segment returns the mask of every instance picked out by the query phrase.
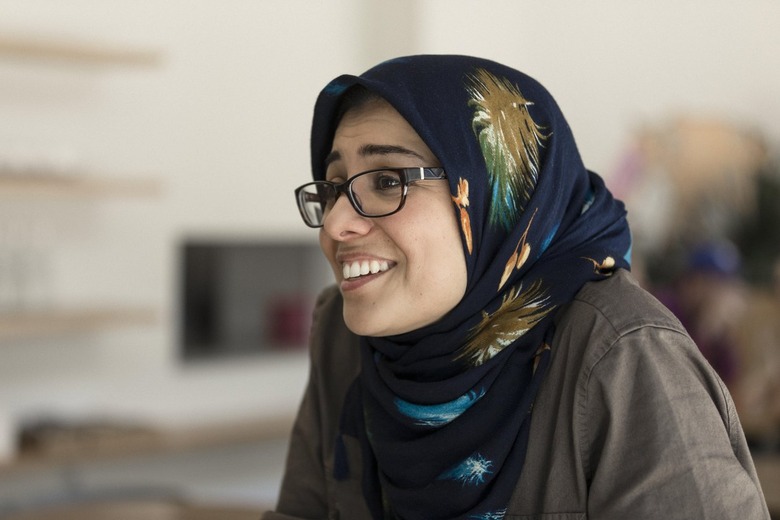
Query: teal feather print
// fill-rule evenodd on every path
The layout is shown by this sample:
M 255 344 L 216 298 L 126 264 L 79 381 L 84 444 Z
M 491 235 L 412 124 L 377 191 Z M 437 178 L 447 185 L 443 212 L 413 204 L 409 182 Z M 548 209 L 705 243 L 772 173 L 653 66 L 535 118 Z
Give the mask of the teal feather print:
M 475 515 L 469 516 L 470 520 L 504 520 L 506 513 L 506 509 L 502 509 L 502 510 Z
M 586 195 L 585 200 L 581 209 L 581 214 L 586 213 L 591 207 L 595 201 L 596 194 L 593 190 L 592 185 Z
M 459 481 L 464 485 L 472 485 L 474 486 L 483 484 L 488 475 L 493 473 L 491 469 L 494 463 L 477 453 L 463 461 L 453 468 L 439 476 L 439 480 L 454 480 Z
M 416 421 L 416 425 L 437 427 L 445 425 L 461 415 L 486 394 L 484 388 L 477 391 L 472 390 L 461 396 L 449 402 L 435 405 L 426 405 L 416 404 L 397 398 L 395 401 L 396 407 L 400 413 Z
M 533 121 L 528 109 L 533 103 L 524 98 L 517 87 L 507 80 L 498 77 L 483 69 L 478 69 L 470 78 L 471 84 L 467 89 L 471 98 L 468 105 L 474 109 L 472 128 L 478 139 L 488 170 L 492 200 L 489 217 L 490 225 L 499 225 L 508 231 L 514 226 L 535 189 L 539 173 L 540 148 L 547 136 L 542 133 L 543 128 Z
M 325 86 L 323 90 L 324 93 L 331 96 L 339 96 L 347 90 L 348 86 L 347 84 L 341 83 L 337 81 L 334 81 Z
M 547 235 L 542 242 L 538 256 L 547 250 L 552 242 L 559 228 L 560 223 L 555 223 L 554 227 L 550 231 Z

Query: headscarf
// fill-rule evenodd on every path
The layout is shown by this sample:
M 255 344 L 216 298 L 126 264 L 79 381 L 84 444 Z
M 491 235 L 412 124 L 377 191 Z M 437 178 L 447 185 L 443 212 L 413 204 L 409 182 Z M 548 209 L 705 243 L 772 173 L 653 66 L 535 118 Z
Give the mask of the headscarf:
M 612 197 L 600 177 L 585 168 L 568 125 L 552 96 L 534 79 L 509 67 L 479 58 L 450 55 L 420 55 L 394 59 L 378 65 L 359 76 L 341 75 L 321 91 L 315 106 L 311 144 L 313 175 L 318 181 L 325 178 L 325 157 L 331 150 L 340 99 L 351 86 L 360 85 L 384 98 L 409 122 L 439 160 L 446 171 L 467 265 L 467 287 L 464 297 L 452 311 L 432 325 L 393 337 L 361 337 L 361 373 L 351 388 L 344 403 L 340 434 L 357 436 L 364 450 L 364 494 L 374 518 L 425 519 L 502 519 L 518 482 L 526 455 L 532 405 L 551 355 L 554 315 L 586 282 L 606 278 L 618 267 L 629 268 L 630 236 L 623 204 Z M 342 479 L 350 472 L 339 437 L 336 449 L 335 476 Z

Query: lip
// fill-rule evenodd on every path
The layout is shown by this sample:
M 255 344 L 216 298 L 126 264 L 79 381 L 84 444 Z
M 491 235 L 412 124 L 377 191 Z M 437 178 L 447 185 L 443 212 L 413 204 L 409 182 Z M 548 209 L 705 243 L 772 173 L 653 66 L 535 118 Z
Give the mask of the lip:
M 364 275 L 354 279 L 342 279 L 340 286 L 343 293 L 356 290 L 376 280 L 385 274 L 389 272 L 392 268 L 385 271 L 374 274 Z

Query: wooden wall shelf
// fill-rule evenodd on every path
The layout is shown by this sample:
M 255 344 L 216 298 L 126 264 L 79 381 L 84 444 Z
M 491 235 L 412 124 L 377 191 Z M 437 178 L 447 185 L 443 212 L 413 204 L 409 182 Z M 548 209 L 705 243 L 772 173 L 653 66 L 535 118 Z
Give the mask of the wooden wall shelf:
M 159 65 L 162 61 L 161 54 L 156 50 L 127 48 L 114 45 L 107 45 L 40 37 L 29 37 L 0 35 L 0 56 L 19 58 L 27 60 L 32 59 L 40 61 L 55 61 L 103 65 L 142 66 L 150 67 Z
M 54 336 L 86 332 L 107 328 L 125 326 L 152 325 L 158 322 L 158 315 L 155 310 L 148 308 L 114 307 L 116 308 L 105 308 L 62 310 L 17 311 L 0 314 L 0 343 L 15 340 L 37 339 Z
M 32 174 L 28 175 L 0 175 L 0 196 L 16 196 L 20 195 L 47 196 L 154 196 L 161 194 L 161 187 L 159 181 L 149 178 L 130 178 L 126 179 L 114 178 L 104 178 L 85 176 L 67 176 L 37 175 Z

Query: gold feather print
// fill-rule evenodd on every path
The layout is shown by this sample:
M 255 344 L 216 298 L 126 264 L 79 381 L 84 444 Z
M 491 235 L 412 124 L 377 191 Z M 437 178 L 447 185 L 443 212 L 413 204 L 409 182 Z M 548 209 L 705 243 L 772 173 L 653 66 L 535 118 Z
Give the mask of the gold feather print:
M 535 352 L 532 372 L 535 374 L 541 359 L 542 354 L 546 351 L 551 350 L 551 346 L 544 342 L 541 347 Z
M 499 292 L 513 271 L 522 267 L 529 257 L 531 250 L 531 246 L 526 242 L 528 233 L 532 223 L 539 208 L 536 208 L 519 242 L 514 252 L 510 257 L 506 265 L 498 287 Z
M 469 254 L 472 254 L 472 233 L 469 214 L 467 208 L 469 205 L 469 198 L 468 200 L 469 189 L 468 180 L 461 178 L 459 180 L 457 191 L 457 196 L 453 196 L 452 200 L 460 210 L 460 217 L 461 225 Z
M 486 163 L 493 196 L 490 211 L 489 220 L 492 225 L 499 224 L 508 231 L 514 226 L 535 188 L 539 173 L 539 148 L 547 137 L 542 132 L 543 128 L 533 121 L 528 109 L 533 103 L 523 97 L 518 88 L 505 78 L 500 78 L 483 69 L 479 69 L 470 77 L 471 85 L 467 88 L 471 98 L 468 105 L 475 109 L 471 127 L 477 136 Z
M 599 274 L 605 276 L 611 276 L 614 270 L 616 264 L 614 258 L 610 256 L 606 256 L 604 260 L 600 262 L 591 258 L 587 257 L 581 257 L 585 260 L 592 262 L 595 274 Z
M 500 352 L 506 347 L 522 336 L 549 313 L 553 310 L 554 306 L 550 305 L 540 280 L 536 280 L 526 291 L 522 292 L 522 286 L 514 287 L 503 297 L 502 302 L 498 310 L 492 314 L 483 311 L 481 321 L 472 329 L 469 339 L 455 359 L 467 358 L 473 366 L 479 366 Z

